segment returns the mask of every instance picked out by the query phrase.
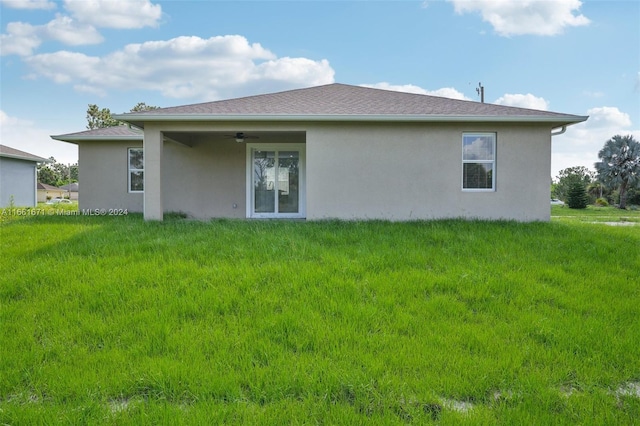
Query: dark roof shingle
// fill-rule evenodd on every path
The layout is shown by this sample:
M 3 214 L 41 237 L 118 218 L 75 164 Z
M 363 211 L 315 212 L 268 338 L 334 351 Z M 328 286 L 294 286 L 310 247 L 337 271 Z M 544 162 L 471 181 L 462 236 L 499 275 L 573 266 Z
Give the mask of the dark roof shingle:
M 50 160 L 13 148 L 4 145 L 0 145 L 0 156 L 4 157 L 20 159 L 38 162 L 50 162 Z
M 348 120 L 357 121 L 383 120 L 388 121 L 477 121 L 547 122 L 556 127 L 585 121 L 588 117 L 484 103 L 341 84 L 336 83 L 327 85 L 204 103 L 194 104 L 121 114 L 113 117 L 140 127 L 151 121 L 214 121 L 275 120 L 332 121 Z M 55 139 L 74 143 L 83 140 L 143 140 L 142 130 L 122 125 L 113 127 L 90 130 L 51 137 Z
M 37 189 L 42 190 L 62 191 L 67 191 L 67 190 L 61 187 L 58 187 L 51 185 L 39 182 L 37 184 Z
M 75 141 L 89 139 L 120 140 L 142 140 L 143 136 L 143 132 L 139 130 L 133 129 L 129 126 L 125 125 L 115 126 L 88 130 L 62 135 L 53 135 L 50 137 L 56 140 L 71 141 Z
M 154 110 L 130 113 L 119 115 L 122 119 L 133 118 L 137 121 L 145 116 L 153 117 L 185 115 L 297 115 L 364 116 L 368 115 L 405 116 L 417 115 L 424 116 L 467 116 L 500 117 L 510 116 L 550 118 L 571 117 L 579 117 L 558 113 L 469 101 L 356 86 L 335 83 L 321 86 L 212 102 L 164 108 Z

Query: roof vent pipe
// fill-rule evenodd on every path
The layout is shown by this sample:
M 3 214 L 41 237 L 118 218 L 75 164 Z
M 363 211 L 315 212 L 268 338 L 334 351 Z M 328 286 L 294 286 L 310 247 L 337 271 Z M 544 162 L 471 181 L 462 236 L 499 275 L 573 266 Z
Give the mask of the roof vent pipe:
M 477 89 L 476 87 L 476 90 L 481 99 L 481 103 L 484 103 L 484 87 L 483 87 L 481 82 L 479 82 L 479 85 Z

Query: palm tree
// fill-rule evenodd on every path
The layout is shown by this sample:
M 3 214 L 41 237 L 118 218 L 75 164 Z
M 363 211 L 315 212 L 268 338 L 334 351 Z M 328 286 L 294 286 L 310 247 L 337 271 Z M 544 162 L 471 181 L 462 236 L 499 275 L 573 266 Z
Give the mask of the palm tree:
M 620 209 L 626 209 L 627 189 L 640 178 L 640 143 L 634 139 L 631 135 L 624 136 L 616 135 L 607 141 L 597 155 L 601 161 L 594 164 L 600 179 L 611 187 L 619 187 L 620 191 Z
M 595 180 L 588 184 L 587 189 L 588 194 L 593 197 L 595 198 L 593 199 L 601 198 L 603 197 L 603 193 L 605 188 L 603 183 L 597 180 Z

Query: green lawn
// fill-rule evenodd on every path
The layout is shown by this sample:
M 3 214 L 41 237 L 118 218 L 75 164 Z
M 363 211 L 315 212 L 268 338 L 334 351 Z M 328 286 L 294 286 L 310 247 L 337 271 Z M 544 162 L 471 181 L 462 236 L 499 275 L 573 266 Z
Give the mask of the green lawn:
M 0 424 L 341 424 L 634 424 L 640 417 L 640 226 L 610 226 L 591 220 L 572 220 L 564 215 L 547 223 L 448 221 L 400 223 L 379 222 L 193 221 L 170 217 L 162 223 L 145 223 L 139 215 L 118 216 L 2 215 L 0 237 Z
M 623 210 L 613 207 L 601 207 L 590 205 L 585 209 L 572 209 L 565 206 L 552 206 L 551 211 L 552 219 L 558 221 L 602 222 L 614 222 L 633 223 L 640 224 L 640 209 L 634 206 L 634 210 L 629 209 Z

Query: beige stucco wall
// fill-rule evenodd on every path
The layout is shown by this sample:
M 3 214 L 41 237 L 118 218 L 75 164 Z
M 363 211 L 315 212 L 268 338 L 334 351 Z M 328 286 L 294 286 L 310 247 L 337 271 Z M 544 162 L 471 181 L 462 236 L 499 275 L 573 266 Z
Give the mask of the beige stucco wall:
M 79 189 L 79 209 L 126 209 L 130 212 L 143 212 L 143 193 L 128 193 L 128 148 L 142 146 L 142 141 L 89 141 L 79 143 L 79 181 L 81 185 Z
M 163 202 L 165 212 L 183 212 L 193 217 L 202 218 L 222 217 L 245 218 L 245 145 L 228 139 L 220 140 L 205 136 L 201 136 L 194 139 L 191 147 L 165 141 L 163 161 Z
M 346 124 L 315 126 L 307 131 L 307 219 L 335 218 L 346 219 L 360 218 L 402 220 L 463 217 L 469 218 L 530 220 L 549 220 L 550 211 L 549 202 L 551 139 L 548 125 L 432 124 Z M 462 161 L 462 132 L 497 132 L 496 192 L 466 192 L 461 189 Z
M 306 218 L 313 220 L 330 218 L 407 220 L 462 217 L 490 219 L 549 220 L 550 210 L 549 199 L 551 146 L 550 125 L 521 125 L 517 124 L 345 123 L 331 124 L 309 123 L 178 123 L 149 126 L 151 134 L 188 132 L 189 147 L 165 140 L 160 156 L 162 189 L 160 198 L 146 194 L 156 204 L 161 203 L 163 212 L 182 212 L 199 219 L 219 217 L 242 218 L 246 217 L 246 146 L 223 136 L 239 131 L 261 135 L 250 143 L 306 143 Z M 144 195 L 127 193 L 127 147 L 142 146 L 141 142 L 92 142 L 79 143 L 81 192 L 80 208 L 126 208 L 130 211 L 143 211 Z M 496 192 L 464 192 L 461 188 L 463 132 L 497 132 Z
M 189 146 L 168 142 L 164 142 L 163 163 L 163 203 L 165 212 L 182 212 L 192 217 L 204 219 L 211 218 L 246 218 L 246 145 L 224 135 L 225 131 L 230 134 L 236 133 L 232 129 L 226 130 L 216 127 L 206 127 L 207 132 L 194 133 L 189 139 Z M 271 126 L 261 127 L 241 126 L 242 130 L 260 128 L 260 139 L 246 139 L 253 144 L 288 143 L 304 142 L 304 134 L 297 133 L 288 135 L 280 133 L 281 129 Z M 214 129 L 216 133 L 208 133 Z

